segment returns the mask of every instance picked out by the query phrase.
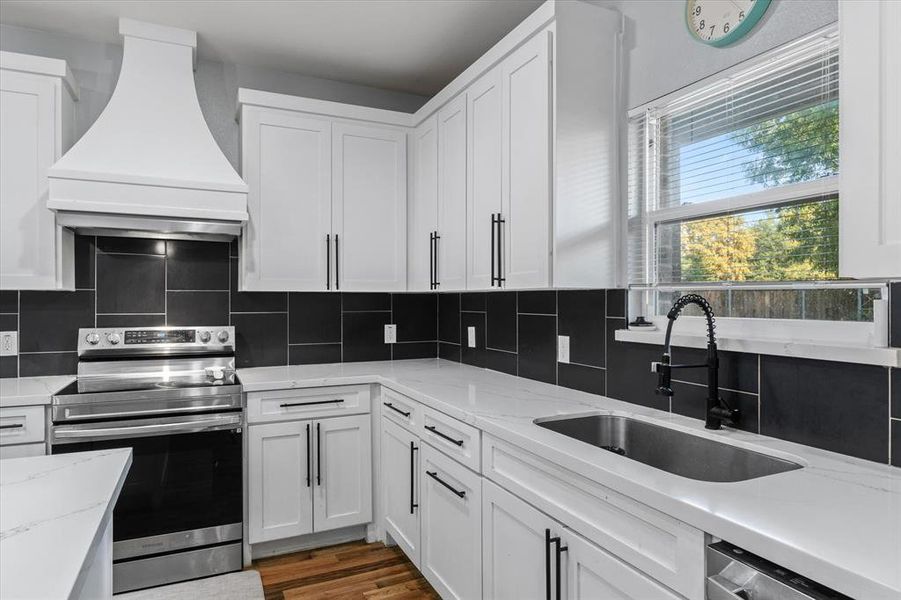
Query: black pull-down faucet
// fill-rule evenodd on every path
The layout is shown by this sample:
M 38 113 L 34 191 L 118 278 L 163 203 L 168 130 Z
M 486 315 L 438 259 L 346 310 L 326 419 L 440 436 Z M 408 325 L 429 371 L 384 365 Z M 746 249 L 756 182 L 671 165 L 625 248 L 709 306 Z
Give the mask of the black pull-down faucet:
M 718 372 L 719 362 L 715 334 L 715 321 L 713 312 L 706 298 L 696 294 L 688 294 L 679 298 L 667 314 L 668 324 L 665 339 L 664 351 L 661 361 L 652 363 L 652 371 L 658 373 L 658 384 L 656 392 L 662 395 L 672 397 L 674 393 L 671 387 L 671 379 L 672 369 L 693 368 L 707 368 L 707 398 L 705 415 L 706 419 L 705 427 L 709 429 L 719 429 L 723 423 L 734 427 L 740 419 L 740 410 L 731 408 L 719 395 L 718 384 Z M 672 327 L 681 312 L 688 304 L 694 304 L 700 307 L 706 317 L 708 334 L 707 353 L 706 362 L 701 364 L 671 365 L 670 346 Z

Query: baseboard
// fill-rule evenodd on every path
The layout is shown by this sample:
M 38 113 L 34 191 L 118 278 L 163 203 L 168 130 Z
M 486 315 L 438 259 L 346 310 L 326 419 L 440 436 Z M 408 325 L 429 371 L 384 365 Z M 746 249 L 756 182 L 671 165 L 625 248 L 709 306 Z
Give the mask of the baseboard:
M 345 543 L 360 540 L 369 540 L 366 524 L 349 527 L 273 541 L 250 545 L 251 558 L 255 560 L 262 558 Z

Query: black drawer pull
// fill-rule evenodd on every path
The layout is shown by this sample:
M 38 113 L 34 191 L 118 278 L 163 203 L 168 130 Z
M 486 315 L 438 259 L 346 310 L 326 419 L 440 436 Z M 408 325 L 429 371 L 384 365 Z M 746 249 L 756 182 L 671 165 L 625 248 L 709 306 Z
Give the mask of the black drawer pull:
M 464 440 L 458 440 L 451 437 L 439 431 L 433 426 L 425 426 L 425 429 L 444 439 L 453 443 L 458 446 L 462 447 L 464 443 Z
M 333 400 L 315 401 L 307 402 L 283 403 L 279 405 L 282 408 L 300 406 L 304 406 L 319 405 L 337 403 L 342 403 L 346 400 L 342 399 L 335 399 Z
M 384 402 L 383 405 L 406 417 L 410 417 L 411 413 L 412 412 L 407 412 L 400 409 L 394 406 L 392 403 L 388 402 Z
M 435 480 L 443 486 L 452 492 L 460 498 L 464 498 L 467 492 L 457 490 L 437 476 L 437 472 L 426 471 L 426 474 Z
M 19 424 L 0 425 L 0 429 L 15 429 L 22 428 L 24 427 L 24 423 L 17 423 Z

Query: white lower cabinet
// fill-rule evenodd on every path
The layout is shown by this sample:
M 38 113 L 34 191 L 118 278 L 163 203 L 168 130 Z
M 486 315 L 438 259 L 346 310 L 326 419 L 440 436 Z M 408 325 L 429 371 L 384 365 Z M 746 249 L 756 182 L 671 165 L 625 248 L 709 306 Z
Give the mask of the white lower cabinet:
M 418 569 L 420 565 L 420 523 L 419 498 L 419 458 L 420 442 L 418 437 L 383 416 L 381 434 L 381 490 L 384 507 L 385 528 L 387 532 Z
M 372 516 L 370 415 L 356 415 L 328 419 L 296 421 L 249 426 L 248 474 L 249 482 L 249 540 L 251 544 L 286 538 L 369 522 Z
M 516 599 L 547 598 L 547 587 L 553 584 L 546 571 L 550 550 L 545 531 L 557 536 L 563 528 L 552 519 L 488 480 L 483 480 L 482 571 L 484 598 L 489 599 Z
M 483 597 L 500 600 L 553 598 L 559 600 L 678 600 L 682 597 L 567 528 L 535 508 L 486 479 L 483 484 Z
M 482 598 L 481 565 L 481 535 L 482 481 L 480 476 L 426 444 L 421 444 L 421 547 L 420 570 L 444 600 Z

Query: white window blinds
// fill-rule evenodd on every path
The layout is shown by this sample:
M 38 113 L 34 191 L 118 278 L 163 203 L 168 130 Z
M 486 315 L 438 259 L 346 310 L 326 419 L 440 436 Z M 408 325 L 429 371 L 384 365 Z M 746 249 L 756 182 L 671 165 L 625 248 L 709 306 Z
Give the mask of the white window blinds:
M 633 286 L 680 285 L 693 282 L 730 282 L 828 280 L 837 278 L 838 75 L 838 34 L 835 27 L 794 42 L 723 76 L 717 77 L 631 113 L 628 131 L 628 279 Z

